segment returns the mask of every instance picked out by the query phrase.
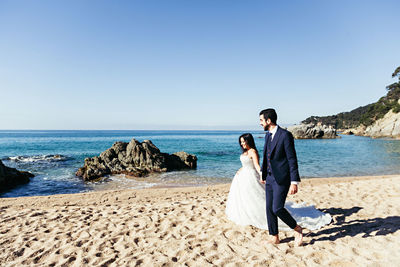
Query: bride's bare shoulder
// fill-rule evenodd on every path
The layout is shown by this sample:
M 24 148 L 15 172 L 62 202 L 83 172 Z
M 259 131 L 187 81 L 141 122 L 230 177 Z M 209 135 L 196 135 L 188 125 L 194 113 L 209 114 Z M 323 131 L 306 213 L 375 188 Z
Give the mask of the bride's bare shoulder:
M 248 153 L 250 156 L 255 155 L 257 154 L 255 149 L 251 148 L 248 150 Z

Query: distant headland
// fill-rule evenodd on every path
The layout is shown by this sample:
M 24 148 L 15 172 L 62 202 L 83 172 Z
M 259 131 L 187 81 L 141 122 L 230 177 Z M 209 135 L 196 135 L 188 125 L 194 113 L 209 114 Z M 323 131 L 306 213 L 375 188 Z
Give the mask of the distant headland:
M 335 115 L 318 117 L 320 116 L 312 116 L 302 121 L 302 125 L 307 124 L 324 125 L 329 126 L 344 134 L 351 134 L 376 138 L 387 137 L 400 139 L 400 66 L 395 69 L 391 77 L 399 80 L 387 86 L 387 94 L 374 103 L 359 107 L 349 112 L 343 112 Z

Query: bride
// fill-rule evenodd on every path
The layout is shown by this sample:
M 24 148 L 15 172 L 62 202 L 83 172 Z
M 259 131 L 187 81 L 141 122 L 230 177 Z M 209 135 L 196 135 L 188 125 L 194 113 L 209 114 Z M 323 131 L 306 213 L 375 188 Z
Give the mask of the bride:
M 228 219 L 239 225 L 251 225 L 261 229 L 268 229 L 266 213 L 266 204 L 265 187 L 260 178 L 260 171 L 259 156 L 255 144 L 253 136 L 248 133 L 239 136 L 239 143 L 243 152 L 240 156 L 242 166 L 238 171 L 234 177 L 231 185 L 226 207 L 226 214 Z M 331 216 L 318 210 L 313 206 L 308 206 L 303 203 L 301 204 L 286 202 L 285 207 L 301 227 L 311 230 L 316 230 L 331 222 Z M 278 224 L 280 230 L 291 230 L 286 224 L 279 220 Z

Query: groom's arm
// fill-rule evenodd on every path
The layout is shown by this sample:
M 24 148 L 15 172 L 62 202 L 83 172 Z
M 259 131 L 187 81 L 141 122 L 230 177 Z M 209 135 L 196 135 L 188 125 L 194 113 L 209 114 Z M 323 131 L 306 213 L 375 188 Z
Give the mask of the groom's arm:
M 286 154 L 289 166 L 290 179 L 292 183 L 292 184 L 296 184 L 301 181 L 300 180 L 300 175 L 299 177 L 297 158 L 294 144 L 294 140 L 293 135 L 289 132 L 287 132 L 287 133 L 284 140 L 284 147 Z
M 267 148 L 267 136 L 266 134 L 265 139 L 263 154 L 263 159 L 260 170 L 261 172 L 261 179 L 262 181 L 266 181 L 267 172 L 266 171 L 267 158 L 266 154 Z

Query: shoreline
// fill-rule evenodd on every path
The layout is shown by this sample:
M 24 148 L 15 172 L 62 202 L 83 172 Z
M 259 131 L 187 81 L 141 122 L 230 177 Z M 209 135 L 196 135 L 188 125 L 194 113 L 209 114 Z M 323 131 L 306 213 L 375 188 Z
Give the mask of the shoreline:
M 0 203 L 0 222 L 1 244 L 4 251 L 0 256 L 0 265 L 12 266 L 33 265 L 80 265 L 100 266 L 104 265 L 127 266 L 216 266 L 226 265 L 245 266 L 315 266 L 319 265 L 340 266 L 387 266 L 400 264 L 400 175 L 371 176 L 303 179 L 299 193 L 288 197 L 288 201 L 300 203 L 305 202 L 332 216 L 332 223 L 316 231 L 305 230 L 304 247 L 293 247 L 293 232 L 280 231 L 282 243 L 276 246 L 267 243 L 268 232 L 251 226 L 237 226 L 225 217 L 225 206 L 230 184 L 222 184 L 198 187 L 158 188 L 114 190 L 69 194 L 11 198 L 2 198 Z
M 225 183 L 221 183 L 209 184 L 183 184 L 173 183 L 157 184 L 153 186 L 141 188 L 131 188 L 107 189 L 103 189 L 93 190 L 86 192 L 82 192 L 66 194 L 60 193 L 62 194 L 40 195 L 29 196 L 9 197 L 1 197 L 0 195 L 0 200 L 13 199 L 27 198 L 42 197 L 49 198 L 47 197 L 62 195 L 62 196 L 75 195 L 96 193 L 107 192 L 115 192 L 128 191 L 145 190 L 168 189 L 191 188 L 196 188 L 211 187 L 221 185 L 229 185 L 232 183 Z M 355 176 L 331 177 L 311 177 L 307 178 L 305 177 L 301 178 L 300 189 L 302 184 L 308 183 L 311 181 L 315 184 L 325 183 L 329 181 L 335 183 L 341 181 L 345 182 L 348 180 L 353 180 L 355 181 L 360 180 L 383 179 L 392 178 L 400 176 L 400 174 L 392 174 L 388 175 L 377 175 Z M 129 178 L 125 177 L 126 179 L 130 179 L 142 182 L 156 182 L 153 180 L 146 181 L 146 178 Z M 227 177 L 222 179 L 228 179 Z
M 222 185 L 230 185 L 231 182 L 226 183 L 222 182 L 221 183 L 205 184 L 186 184 L 171 183 L 157 184 L 153 186 L 140 188 L 134 188 L 102 189 L 92 190 L 87 192 L 83 192 L 64 194 L 38 195 L 30 196 L 8 197 L 1 197 L 0 195 L 0 200 L 27 198 L 43 197 L 47 198 L 49 197 L 62 195 L 62 196 L 86 194 L 108 192 L 135 191 L 147 190 L 168 189 L 193 188 L 197 188 L 210 187 Z M 317 177 L 301 178 L 300 189 L 301 186 L 310 182 L 311 181 L 315 184 L 321 184 L 329 182 L 332 183 L 336 183 L 341 181 L 346 183 L 348 180 L 359 181 L 357 180 L 385 179 L 392 178 L 400 176 L 400 174 L 392 174 L 388 175 L 376 175 L 354 176 L 332 177 Z M 135 180 L 141 182 L 145 182 L 154 183 L 154 180 L 150 180 L 148 181 L 144 178 L 129 178 L 125 178 Z M 228 179 L 227 177 L 222 179 Z

